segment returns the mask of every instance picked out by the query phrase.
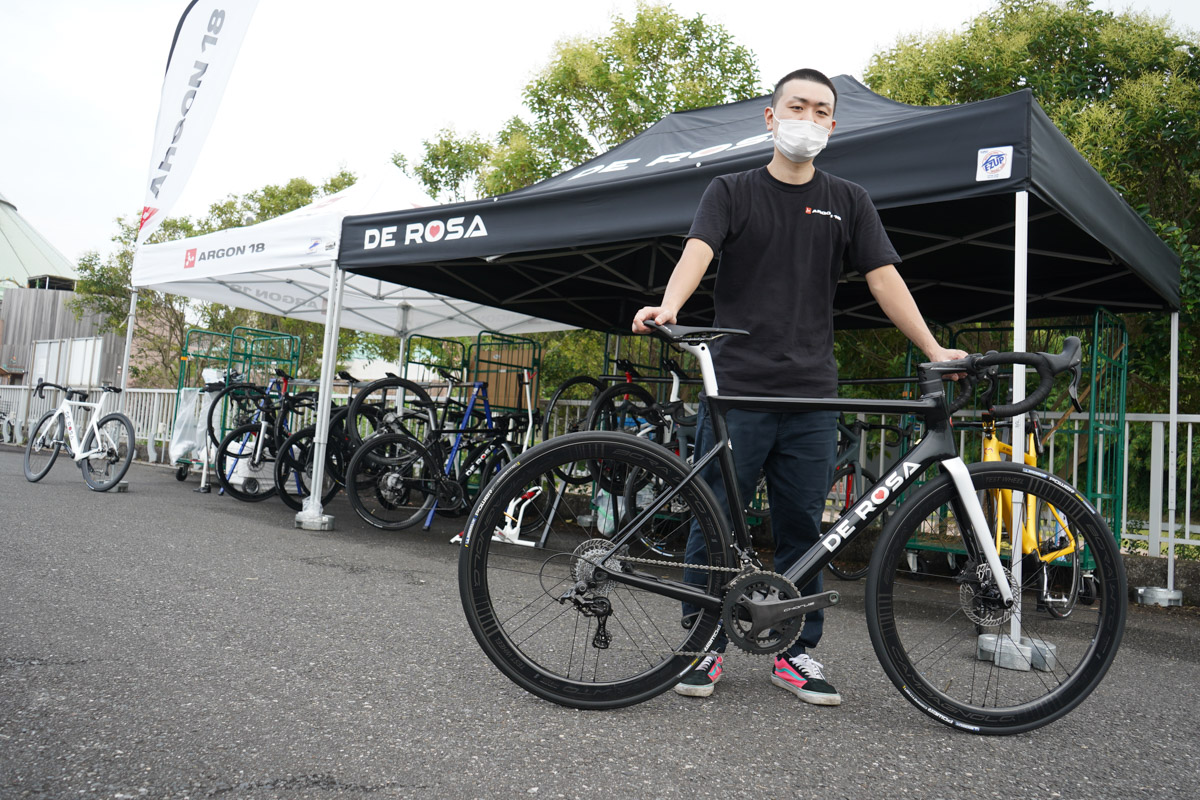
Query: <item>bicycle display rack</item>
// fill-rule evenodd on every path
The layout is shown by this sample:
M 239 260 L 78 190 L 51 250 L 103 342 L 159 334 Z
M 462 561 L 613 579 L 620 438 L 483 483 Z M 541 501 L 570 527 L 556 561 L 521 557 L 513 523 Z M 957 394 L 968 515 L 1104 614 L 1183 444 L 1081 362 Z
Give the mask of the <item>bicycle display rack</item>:
M 290 375 L 295 375 L 300 361 L 300 340 L 297 336 L 243 326 L 237 326 L 229 333 L 194 328 L 187 331 L 181 353 L 176 398 L 176 410 L 185 391 L 200 392 L 206 383 L 202 374 L 207 368 L 220 371 L 223 380 L 236 373 L 245 381 L 266 385 L 275 374 L 275 369 L 282 369 Z M 186 476 L 188 469 L 201 466 L 194 458 L 177 461 L 182 475 Z M 180 420 L 177 415 L 174 425 L 196 424 L 197 420 Z M 226 422 L 222 413 L 220 435 L 227 433 Z M 203 403 L 193 403 L 196 413 L 203 414 Z
M 530 397 L 538 398 L 538 376 L 541 365 L 541 346 L 531 339 L 490 331 L 482 331 L 477 337 L 468 354 L 471 381 L 488 383 L 488 396 L 493 411 L 511 412 L 525 408 L 525 393 L 521 381 L 522 372 L 529 371 L 532 381 Z

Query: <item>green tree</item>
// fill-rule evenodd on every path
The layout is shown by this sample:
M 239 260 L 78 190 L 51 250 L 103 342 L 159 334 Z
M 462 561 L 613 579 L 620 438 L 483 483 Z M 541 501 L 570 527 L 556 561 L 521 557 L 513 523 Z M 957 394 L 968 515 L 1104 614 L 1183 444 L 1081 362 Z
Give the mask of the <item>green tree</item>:
M 137 334 L 134 338 L 129 380 L 132 386 L 173 386 L 177 382 L 179 354 L 183 346 L 191 304 L 187 298 L 144 289 L 139 291 L 136 312 Z M 105 260 L 95 251 L 86 252 L 77 265 L 78 278 L 75 295 L 69 306 L 78 318 L 88 314 L 99 314 L 101 319 L 99 332 L 125 335 L 131 296 L 130 281 L 134 250 L 138 232 L 137 216 L 117 219 L 118 231 L 112 238 L 118 249 Z M 187 218 L 167 218 L 147 242 L 154 243 L 184 238 L 198 233 L 195 224 Z
M 492 149 L 488 143 L 476 135 L 458 137 L 451 128 L 445 128 L 434 139 L 423 141 L 424 159 L 411 168 L 404 156 L 398 153 L 393 156 L 393 162 L 400 168 L 416 177 L 428 190 L 431 196 L 447 198 L 453 201 L 461 201 L 478 191 L 478 176 L 491 155 Z
M 447 129 L 423 143 L 424 156 L 409 170 L 436 196 L 461 200 L 481 191 L 491 195 L 518 189 L 577 165 L 645 130 L 668 113 L 745 99 L 762 94 L 756 59 L 751 51 L 739 45 L 721 25 L 708 22 L 702 15 L 686 19 L 666 6 L 640 4 L 632 20 L 614 16 L 611 33 L 596 39 L 579 38 L 558 43 L 548 65 L 525 87 L 524 102 L 529 116 L 509 119 L 490 145 L 475 133 L 460 136 Z M 397 156 L 397 164 L 407 164 L 403 156 Z
M 873 56 L 863 78 L 874 91 L 901 102 L 924 105 L 970 102 L 1028 88 L 1062 132 L 1179 255 L 1182 261 L 1181 304 L 1181 408 L 1200 411 L 1200 373 L 1196 343 L 1200 335 L 1200 132 L 1200 45 L 1194 33 L 1178 33 L 1167 19 L 1129 12 L 1116 14 L 1094 8 L 1089 0 L 1005 0 L 970 21 L 963 32 L 901 37 L 894 47 Z M 1168 321 L 1164 315 L 1126 315 L 1132 338 L 1130 408 L 1148 411 L 1164 411 L 1169 348 Z

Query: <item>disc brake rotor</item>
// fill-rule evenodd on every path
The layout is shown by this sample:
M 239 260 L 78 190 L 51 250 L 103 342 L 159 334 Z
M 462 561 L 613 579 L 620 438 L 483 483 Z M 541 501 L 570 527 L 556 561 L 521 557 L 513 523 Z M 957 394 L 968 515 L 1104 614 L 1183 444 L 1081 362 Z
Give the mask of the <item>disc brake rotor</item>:
M 1005 609 L 997 586 L 993 580 L 991 571 L 986 563 L 966 565 L 958 579 L 960 583 L 959 596 L 961 606 L 965 615 L 975 624 L 987 627 L 995 627 L 1003 625 L 1012 618 L 1016 605 Z M 1001 567 L 1004 577 L 1009 583 L 1015 601 L 1019 596 L 1018 589 L 1009 568 Z

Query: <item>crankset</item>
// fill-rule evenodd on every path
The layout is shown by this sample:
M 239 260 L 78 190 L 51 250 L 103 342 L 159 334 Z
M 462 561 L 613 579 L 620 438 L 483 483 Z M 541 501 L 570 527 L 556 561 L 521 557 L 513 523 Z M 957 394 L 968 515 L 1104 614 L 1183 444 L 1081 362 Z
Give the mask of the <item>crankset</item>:
M 722 622 L 727 636 L 739 648 L 756 655 L 771 655 L 787 649 L 800 635 L 805 613 L 838 604 L 840 597 L 837 591 L 831 591 L 803 597 L 793 584 L 781 575 L 772 572 L 752 571 L 738 576 L 729 584 L 722 610 Z

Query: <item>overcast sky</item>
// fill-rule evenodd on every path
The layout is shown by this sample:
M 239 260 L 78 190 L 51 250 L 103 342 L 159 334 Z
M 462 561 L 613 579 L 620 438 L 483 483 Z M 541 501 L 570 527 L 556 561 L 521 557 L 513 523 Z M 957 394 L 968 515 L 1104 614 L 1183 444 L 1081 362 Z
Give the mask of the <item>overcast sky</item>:
M 521 90 L 548 60 L 556 40 L 605 35 L 613 15 L 632 16 L 636 0 L 513 0 L 506 2 L 413 3 L 396 0 L 260 0 L 204 151 L 172 216 L 203 216 L 214 201 L 300 176 L 317 184 L 344 167 L 362 176 L 389 166 L 392 152 L 419 157 L 422 141 L 446 126 L 491 137 L 509 117 L 522 112 Z M 87 249 L 110 253 L 116 217 L 140 212 L 168 50 L 186 0 L 0 0 L 0 191 L 36 229 L 73 262 Z M 816 3 L 674 0 L 669 5 L 686 16 L 702 13 L 756 53 L 764 87 L 800 65 L 860 77 L 870 57 L 904 34 L 956 29 L 993 3 L 979 0 L 842 0 Z M 1200 2 L 1193 0 L 1096 1 L 1094 6 L 1170 15 L 1178 26 L 1200 31 Z

